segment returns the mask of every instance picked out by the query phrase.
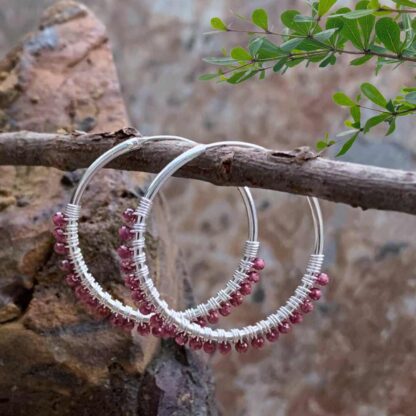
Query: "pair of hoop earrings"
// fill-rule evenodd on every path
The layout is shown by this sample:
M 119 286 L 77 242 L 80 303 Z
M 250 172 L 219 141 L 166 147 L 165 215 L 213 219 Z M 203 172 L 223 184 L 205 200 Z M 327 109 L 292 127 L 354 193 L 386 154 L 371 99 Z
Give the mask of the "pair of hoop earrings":
M 229 315 L 233 307 L 238 307 L 252 290 L 252 286 L 260 280 L 260 272 L 265 266 L 264 260 L 257 257 L 259 247 L 256 209 L 249 188 L 239 188 L 245 206 L 248 219 L 248 238 L 244 245 L 242 257 L 237 268 L 225 287 L 214 296 L 196 307 L 179 312 L 171 309 L 161 297 L 150 276 L 145 250 L 146 221 L 151 209 L 153 200 L 167 179 L 183 166 L 211 148 L 228 145 L 264 149 L 258 145 L 242 142 L 221 142 L 205 145 L 177 136 L 152 136 L 132 138 L 110 149 L 96 160 L 86 171 L 64 212 L 58 212 L 53 216 L 56 253 L 65 256 L 58 266 L 67 274 L 65 280 L 74 290 L 77 298 L 93 313 L 104 318 L 108 318 L 113 325 L 128 331 L 136 330 L 142 336 L 152 335 L 163 338 L 173 338 L 180 345 L 189 344 L 190 348 L 212 354 L 217 350 L 223 354 L 229 353 L 233 347 L 240 353 L 247 351 L 250 345 L 257 349 L 262 348 L 266 341 L 273 342 L 290 331 L 292 325 L 302 322 L 303 316 L 314 309 L 313 302 L 321 298 L 321 286 L 325 286 L 329 281 L 327 274 L 321 272 L 323 261 L 323 225 L 319 201 L 315 198 L 307 198 L 313 219 L 315 238 L 315 244 L 304 274 L 293 294 L 286 303 L 264 319 L 255 324 L 229 330 L 211 328 L 208 324 L 216 324 L 221 316 Z M 97 172 L 115 158 L 126 153 L 137 150 L 146 142 L 157 140 L 176 140 L 196 145 L 172 161 L 157 175 L 140 201 L 137 209 L 128 209 L 122 214 L 125 224 L 118 231 L 123 243 L 117 250 L 125 284 L 129 288 L 137 310 L 116 300 L 100 286 L 88 269 L 79 246 L 78 224 L 81 208 L 81 199 L 90 181 Z

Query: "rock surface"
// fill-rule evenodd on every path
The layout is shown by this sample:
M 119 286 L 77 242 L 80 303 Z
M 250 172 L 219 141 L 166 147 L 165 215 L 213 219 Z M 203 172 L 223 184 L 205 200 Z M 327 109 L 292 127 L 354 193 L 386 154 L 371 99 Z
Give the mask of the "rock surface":
M 58 257 L 53 253 L 51 215 L 67 202 L 82 172 L 63 173 L 53 169 L 40 168 L 0 167 L 0 345 L 0 414 L 6 416 L 31 415 L 140 415 L 195 414 L 195 406 L 206 414 L 216 414 L 209 372 L 200 360 L 173 344 L 164 344 L 162 350 L 156 337 L 142 338 L 135 334 L 127 334 L 112 328 L 108 322 L 95 320 L 82 309 L 69 288 L 64 285 L 62 273 L 57 268 Z M 46 10 L 38 30 L 30 34 L 0 62 L 0 98 L 1 130 L 28 129 L 38 131 L 74 130 L 91 131 L 108 131 L 127 127 L 128 121 L 104 25 L 85 7 L 72 1 L 63 1 Z M 126 207 L 136 205 L 137 197 L 148 180 L 148 175 L 107 170 L 99 173 L 86 192 L 81 219 L 81 244 L 92 273 L 105 288 L 124 301 L 130 300 L 118 270 L 115 248 L 118 244 L 117 232 L 122 212 Z M 162 292 L 169 294 L 169 301 L 176 307 L 183 303 L 184 281 L 186 274 L 176 247 L 172 242 L 166 207 L 160 198 L 153 208 L 150 239 L 153 243 L 148 252 L 155 278 Z M 168 377 L 169 373 L 181 374 L 181 386 Z M 126 136 L 133 134 L 133 130 L 126 130 Z

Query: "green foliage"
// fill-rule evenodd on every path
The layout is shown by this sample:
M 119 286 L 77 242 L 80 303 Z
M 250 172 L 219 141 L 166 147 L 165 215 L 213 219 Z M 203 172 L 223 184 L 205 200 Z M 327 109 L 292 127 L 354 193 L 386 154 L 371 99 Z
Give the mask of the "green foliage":
M 353 9 L 346 7 L 336 8 L 338 0 L 314 0 L 309 3 L 309 13 L 302 13 L 297 10 L 285 10 L 280 16 L 280 31 L 274 31 L 274 24 L 270 21 L 267 11 L 263 9 L 257 9 L 253 11 L 250 18 L 239 17 L 252 24 L 253 29 L 234 29 L 232 25 L 227 26 L 218 16 L 211 19 L 211 25 L 214 30 L 222 32 L 246 32 L 249 37 L 246 45 L 237 45 L 223 56 L 206 58 L 207 63 L 218 66 L 217 72 L 201 75 L 200 79 L 239 84 L 251 78 L 264 79 L 266 72 L 283 73 L 301 64 L 316 65 L 320 68 L 327 68 L 337 64 L 339 55 L 353 56 L 349 65 L 356 66 L 371 64 L 377 75 L 384 67 L 416 62 L 416 1 L 408 0 L 392 0 L 396 7 L 388 7 L 378 0 L 361 0 L 356 2 Z M 347 137 L 338 152 L 339 156 L 345 154 L 362 134 L 366 134 L 376 127 L 386 125 L 385 135 L 390 135 L 395 131 L 397 118 L 416 113 L 416 88 L 405 86 L 395 98 L 388 99 L 372 83 L 366 82 L 360 86 L 361 94 L 354 99 L 340 91 L 332 95 L 335 104 L 349 109 L 350 118 L 344 122 L 348 130 L 338 133 L 337 137 Z M 323 150 L 335 144 L 334 140 L 327 135 L 316 143 L 317 150 Z

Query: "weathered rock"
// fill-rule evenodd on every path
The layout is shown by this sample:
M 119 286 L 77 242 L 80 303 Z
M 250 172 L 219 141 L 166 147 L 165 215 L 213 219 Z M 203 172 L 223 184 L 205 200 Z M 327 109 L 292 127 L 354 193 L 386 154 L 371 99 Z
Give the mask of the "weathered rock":
M 53 169 L 0 167 L 0 208 L 0 414 L 7 416 L 67 414 L 139 415 L 141 389 L 148 387 L 145 369 L 159 351 L 159 341 L 153 337 L 143 338 L 117 331 L 104 321 L 96 321 L 83 311 L 70 290 L 63 283 L 63 277 L 57 266 L 57 258 L 52 249 L 53 242 L 50 216 L 67 202 L 82 172 L 63 173 Z M 129 123 L 122 99 L 105 28 L 86 7 L 72 1 L 64 1 L 56 4 L 45 12 L 38 30 L 26 37 L 0 64 L 0 120 L 3 130 L 28 129 L 39 131 L 73 130 L 105 131 L 123 128 Z M 135 206 L 142 187 L 148 179 L 148 175 L 108 170 L 99 174 L 86 192 L 81 219 L 81 243 L 92 272 L 105 288 L 124 301 L 130 300 L 118 270 L 115 252 L 121 212 L 128 206 Z M 175 245 L 171 241 L 166 208 L 158 199 L 152 212 L 149 256 L 155 279 L 163 293 L 169 293 L 169 302 L 176 307 L 181 303 L 185 273 Z M 189 389 L 189 400 L 206 400 L 206 409 L 214 407 L 210 399 L 212 392 L 208 373 L 203 365 L 177 360 L 174 354 L 187 355 L 175 346 L 169 344 L 166 359 L 158 358 L 158 362 L 176 369 Z M 148 388 L 154 409 L 149 415 L 167 414 L 158 411 L 158 402 L 164 408 L 164 396 Z M 186 384 L 187 380 L 199 376 L 201 384 Z M 173 386 L 160 385 L 159 392 L 170 392 Z M 125 130 L 126 137 L 135 132 Z

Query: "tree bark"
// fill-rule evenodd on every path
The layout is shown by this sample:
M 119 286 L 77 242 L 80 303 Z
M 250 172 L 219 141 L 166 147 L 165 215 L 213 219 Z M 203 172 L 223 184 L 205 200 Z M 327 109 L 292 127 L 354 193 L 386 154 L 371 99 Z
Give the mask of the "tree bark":
M 126 334 L 113 328 L 105 321 L 96 321 L 83 310 L 68 287 L 63 284 L 63 277 L 57 266 L 58 258 L 52 253 L 53 240 L 50 216 L 67 202 L 79 176 L 77 172 L 64 173 L 49 167 L 18 167 L 2 166 L 0 170 L 0 355 L 0 414 L 5 416 L 66 414 L 133 415 L 204 414 L 216 414 L 210 371 L 188 351 L 170 343 L 161 344 L 155 337 L 141 338 L 134 334 Z M 38 30 L 26 37 L 0 64 L 0 122 L 2 130 L 31 129 L 44 132 L 66 129 L 91 131 L 119 129 L 128 123 L 105 28 L 86 7 L 72 1 L 63 1 L 46 10 Z M 115 251 L 120 214 L 128 206 L 135 206 L 140 187 L 148 180 L 147 175 L 106 170 L 88 189 L 82 213 L 81 243 L 92 272 L 104 287 L 125 302 L 130 301 L 118 269 Z M 162 293 L 169 293 L 168 301 L 175 307 L 183 306 L 186 271 L 169 232 L 166 208 L 159 200 L 156 204 L 151 226 L 149 256 L 156 281 Z M 181 384 L 168 376 L 175 373 L 181 377 Z
M 381 168 L 325 159 L 317 156 L 306 148 L 302 148 L 287 152 L 268 150 L 263 151 L 234 147 L 223 147 L 211 149 L 178 171 L 176 176 L 204 180 L 218 185 L 255 187 L 319 197 L 330 201 L 343 203 L 364 209 L 374 209 L 396 211 L 416 215 L 416 173 L 399 170 Z M 30 132 L 0 133 L 0 164 L 52 166 L 64 170 L 72 170 L 89 166 L 98 156 L 113 146 L 138 133 L 133 129 L 128 128 L 112 133 L 90 134 L 77 133 L 71 134 L 42 134 Z M 165 141 L 144 144 L 142 149 L 113 161 L 109 166 L 113 168 L 157 173 L 170 161 L 191 146 L 187 144 Z

